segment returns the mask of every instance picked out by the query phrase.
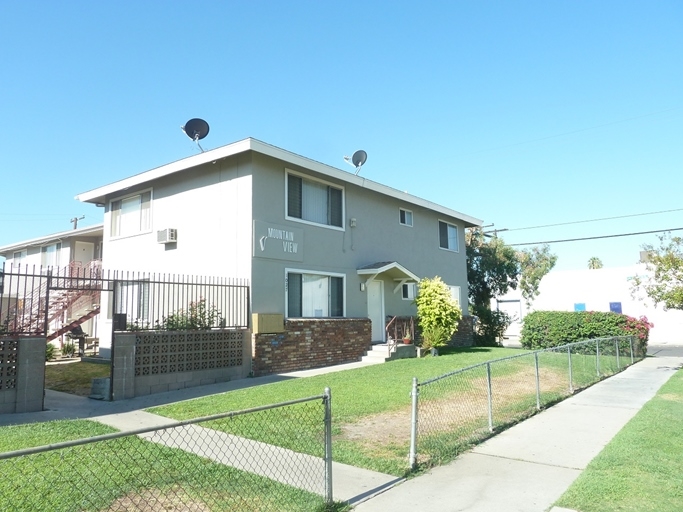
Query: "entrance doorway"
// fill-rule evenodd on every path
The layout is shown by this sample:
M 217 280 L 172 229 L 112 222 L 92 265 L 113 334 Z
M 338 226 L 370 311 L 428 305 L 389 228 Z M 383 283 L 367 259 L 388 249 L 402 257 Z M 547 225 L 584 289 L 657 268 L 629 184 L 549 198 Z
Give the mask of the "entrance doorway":
M 383 281 L 375 280 L 366 282 L 368 315 L 372 323 L 372 344 L 385 343 L 385 323 Z

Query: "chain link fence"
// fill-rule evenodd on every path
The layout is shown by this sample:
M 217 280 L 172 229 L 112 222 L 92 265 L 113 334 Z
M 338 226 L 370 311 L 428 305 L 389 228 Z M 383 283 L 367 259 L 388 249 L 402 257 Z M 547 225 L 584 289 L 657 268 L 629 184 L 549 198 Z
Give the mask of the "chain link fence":
M 4 511 L 155 511 L 307 511 L 324 510 L 332 501 L 331 416 L 331 393 L 328 388 L 322 395 L 241 411 L 170 423 L 166 426 L 114 433 L 0 454 L 0 509 Z
M 422 382 L 413 379 L 411 441 L 409 459 L 412 468 L 433 466 L 448 462 L 460 453 L 488 437 L 494 432 L 520 421 L 546 406 L 559 401 L 571 394 L 617 372 L 646 356 L 632 336 L 595 339 L 494 360 L 465 368 Z

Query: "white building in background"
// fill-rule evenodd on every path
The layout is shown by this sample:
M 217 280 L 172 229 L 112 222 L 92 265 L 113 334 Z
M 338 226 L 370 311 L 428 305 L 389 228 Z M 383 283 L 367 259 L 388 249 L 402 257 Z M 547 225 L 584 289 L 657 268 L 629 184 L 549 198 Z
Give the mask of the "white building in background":
M 544 277 L 539 287 L 539 294 L 528 311 L 519 290 L 515 290 L 495 300 L 493 306 L 509 314 L 515 320 L 506 333 L 506 337 L 513 339 L 520 335 L 524 317 L 530 311 L 612 311 L 638 318 L 645 315 L 654 325 L 650 332 L 650 344 L 683 344 L 683 311 L 673 310 L 665 311 L 661 305 L 655 307 L 652 301 L 642 291 L 634 295 L 632 291 L 633 279 L 636 275 L 643 276 L 649 275 L 644 263 L 626 267 L 556 271 L 552 271 Z

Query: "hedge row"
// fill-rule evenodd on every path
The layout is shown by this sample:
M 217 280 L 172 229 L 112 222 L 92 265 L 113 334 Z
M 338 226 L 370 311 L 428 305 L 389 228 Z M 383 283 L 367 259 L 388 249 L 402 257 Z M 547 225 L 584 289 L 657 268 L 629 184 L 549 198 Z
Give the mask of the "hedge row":
M 520 341 L 523 347 L 529 349 L 538 349 L 558 346 L 570 343 L 596 338 L 614 336 L 635 336 L 640 350 L 646 353 L 649 334 L 649 329 L 654 326 L 644 317 L 637 319 L 626 315 L 610 312 L 597 312 L 535 311 L 525 316 Z

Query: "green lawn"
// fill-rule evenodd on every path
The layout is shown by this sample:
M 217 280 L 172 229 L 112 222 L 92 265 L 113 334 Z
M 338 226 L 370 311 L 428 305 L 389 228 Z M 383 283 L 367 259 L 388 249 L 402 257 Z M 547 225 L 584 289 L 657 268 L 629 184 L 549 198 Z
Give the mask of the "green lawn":
M 683 510 L 683 371 L 679 370 L 617 435 L 591 463 L 559 501 L 556 505 L 585 512 L 631 511 L 636 512 L 678 512 Z
M 264 477 L 241 471 L 177 449 L 169 448 L 132 436 L 4 460 L 0 460 L 0 510 L 26 511 L 47 510 L 54 512 L 125 510 L 184 510 L 219 511 L 228 510 L 251 511 L 309 511 L 324 510 L 324 501 L 321 496 L 287 486 Z M 65 420 L 38 424 L 4 427 L 0 442 L 0 453 L 109 433 L 115 430 L 101 424 L 85 420 Z
M 95 378 L 105 378 L 110 376 L 110 364 L 105 364 L 79 361 L 70 363 L 56 364 L 47 364 L 45 371 L 45 388 L 81 396 L 88 396 L 91 394 L 92 380 Z
M 151 412 L 175 419 L 189 419 L 218 413 L 238 410 L 321 394 L 326 386 L 331 388 L 333 408 L 334 459 L 341 462 L 399 476 L 406 473 L 410 426 L 410 394 L 412 378 L 416 377 L 421 381 L 467 366 L 521 352 L 521 350 L 482 347 L 469 349 L 442 349 L 439 357 L 400 360 L 388 363 L 254 387 L 150 409 Z M 287 419 L 283 415 L 291 413 L 283 410 L 280 414 L 263 415 L 259 420 L 263 423 L 262 433 L 256 437 L 260 440 L 294 449 L 290 444 L 286 427 Z M 306 434 L 310 438 L 306 445 L 321 447 L 319 431 L 315 428 L 307 429 L 302 425 L 297 428 L 297 444 Z M 233 424 L 220 423 L 211 427 L 239 435 L 245 435 L 243 427 Z M 318 454 L 314 449 L 307 453 Z

